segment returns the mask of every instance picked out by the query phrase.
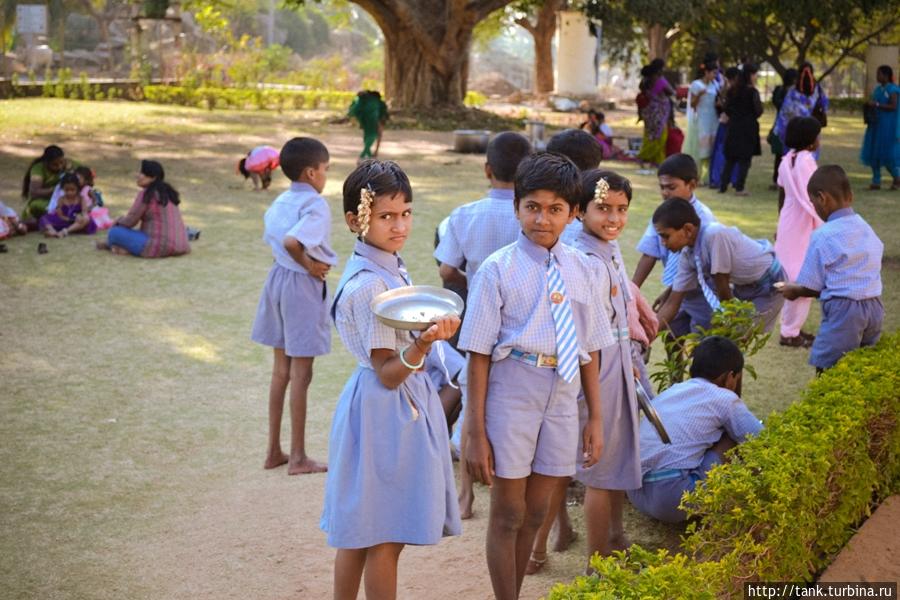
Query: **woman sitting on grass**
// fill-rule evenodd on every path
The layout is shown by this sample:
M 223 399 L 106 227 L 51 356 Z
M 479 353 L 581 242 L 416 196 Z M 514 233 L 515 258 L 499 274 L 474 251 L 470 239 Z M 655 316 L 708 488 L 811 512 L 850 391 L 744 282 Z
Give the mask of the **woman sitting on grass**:
M 41 156 L 33 160 L 26 172 L 23 180 L 22 195 L 26 202 L 22 215 L 22 220 L 27 223 L 31 223 L 31 229 L 37 229 L 37 222 L 48 210 L 48 205 L 55 188 L 64 173 L 73 168 L 75 164 L 68 160 L 60 146 L 50 145 L 45 148 Z
M 165 175 L 162 165 L 155 161 L 143 160 L 136 181 L 137 185 L 141 188 L 128 214 L 119 218 L 109 232 L 107 242 L 97 242 L 97 249 L 108 250 L 121 255 L 129 254 L 146 258 L 158 258 L 186 254 L 190 252 L 187 234 L 179 209 L 180 199 L 178 192 L 163 179 Z M 140 222 L 140 230 L 131 229 Z

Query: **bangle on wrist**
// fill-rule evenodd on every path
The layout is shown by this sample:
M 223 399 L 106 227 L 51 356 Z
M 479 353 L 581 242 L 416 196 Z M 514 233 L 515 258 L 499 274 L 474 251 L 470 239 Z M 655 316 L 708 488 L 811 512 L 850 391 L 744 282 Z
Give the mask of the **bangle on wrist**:
M 425 357 L 423 353 L 423 357 L 417 365 L 411 364 L 407 361 L 405 357 L 405 352 L 410 348 L 407 346 L 398 353 L 399 358 L 402 364 L 408 369 L 415 371 L 421 369 L 424 365 L 425 361 Z

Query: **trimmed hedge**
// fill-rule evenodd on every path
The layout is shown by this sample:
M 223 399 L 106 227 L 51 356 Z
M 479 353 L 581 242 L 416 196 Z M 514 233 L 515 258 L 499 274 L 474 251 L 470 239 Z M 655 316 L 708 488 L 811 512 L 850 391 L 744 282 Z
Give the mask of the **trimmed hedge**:
M 579 577 L 573 584 L 557 584 L 548 595 L 550 600 L 585 598 L 692 598 L 741 597 L 744 581 L 808 581 L 834 558 L 875 504 L 897 489 L 900 478 L 900 334 L 894 333 L 874 347 L 854 351 L 810 384 L 802 399 L 782 413 L 770 416 L 760 435 L 730 451 L 731 462 L 711 469 L 704 485 L 684 497 L 683 506 L 696 520 L 688 525 L 684 541 L 685 554 L 652 553 L 638 546 L 609 558 L 594 557 L 591 563 L 601 576 Z
M 290 90 L 239 88 L 201 87 L 194 88 L 181 86 L 145 85 L 143 89 L 145 100 L 153 103 L 182 105 L 212 109 L 217 108 L 251 108 L 280 110 L 289 109 L 323 109 L 346 110 L 356 95 L 354 92 L 311 90 Z

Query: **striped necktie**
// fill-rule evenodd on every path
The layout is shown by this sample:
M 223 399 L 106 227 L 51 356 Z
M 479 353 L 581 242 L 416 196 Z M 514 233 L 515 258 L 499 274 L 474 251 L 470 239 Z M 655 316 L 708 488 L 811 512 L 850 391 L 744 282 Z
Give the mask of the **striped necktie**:
M 406 284 L 407 285 L 411 285 L 411 279 L 408 270 L 406 269 L 404 261 L 399 256 L 397 257 L 398 263 L 398 270 L 400 275 Z
M 704 273 L 700 255 L 701 250 L 699 235 L 693 249 L 694 261 L 696 267 L 698 283 L 706 300 L 713 311 L 718 311 L 721 307 L 721 303 L 715 291 L 707 283 Z
M 578 341 L 573 319 L 571 305 L 567 297 L 564 283 L 555 257 L 550 253 L 547 264 L 548 289 L 551 313 L 553 318 L 556 332 L 557 356 L 557 373 L 567 382 L 572 383 L 579 371 L 578 348 Z
M 678 270 L 678 264 L 680 261 L 680 253 L 668 252 L 663 268 L 662 281 L 665 286 L 672 286 L 675 280 Z

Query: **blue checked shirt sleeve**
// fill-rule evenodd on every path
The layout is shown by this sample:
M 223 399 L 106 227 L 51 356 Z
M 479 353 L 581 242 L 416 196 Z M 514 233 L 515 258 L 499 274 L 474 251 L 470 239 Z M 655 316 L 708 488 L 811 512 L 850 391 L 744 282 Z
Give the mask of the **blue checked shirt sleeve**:
M 735 229 L 715 228 L 709 227 L 703 240 L 708 244 L 710 263 L 710 274 L 731 274 L 734 270 L 735 251 L 734 235 L 742 235 Z M 695 248 L 695 251 L 703 252 L 701 248 Z
M 433 254 L 434 258 L 443 263 L 458 268 L 463 264 L 465 257 L 456 230 L 456 223 L 457 211 L 453 211 L 448 221 L 445 234 L 441 237 L 438 245 Z
M 299 221 L 287 231 L 286 235 L 297 240 L 303 245 L 306 252 L 314 259 L 332 265 L 337 264 L 337 258 L 330 246 L 330 234 L 331 220 L 328 206 L 324 199 L 316 199 L 299 217 Z
M 377 277 L 373 276 L 366 279 L 354 293 L 352 312 L 354 322 L 362 338 L 361 342 L 368 356 L 375 349 L 381 349 L 398 350 L 398 338 L 396 330 L 382 323 L 375 317 L 370 305 L 372 298 L 388 289 L 386 284 Z
M 467 307 L 458 346 L 461 349 L 481 354 L 490 355 L 498 342 L 501 326 L 501 310 L 503 306 L 496 263 L 491 262 L 480 267 L 475 275 L 467 296 Z
M 586 305 L 590 312 L 588 321 L 590 325 L 586 340 L 582 343 L 582 349 L 587 352 L 593 352 L 616 344 L 616 339 L 613 335 L 610 321 L 603 302 L 595 301 Z M 591 260 L 591 268 L 594 272 L 592 273 L 589 297 L 595 299 L 608 298 L 610 293 L 609 287 L 609 276 L 605 266 L 600 261 Z
M 812 290 L 820 292 L 825 289 L 825 269 L 828 259 L 826 249 L 814 231 L 809 245 L 800 271 L 798 275 L 796 283 Z
M 640 252 L 657 259 L 664 259 L 669 254 L 660 240 L 657 232 L 651 221 L 648 225 L 636 248 Z
M 755 417 L 737 395 L 732 394 L 730 401 L 723 405 L 724 410 L 723 419 L 723 426 L 730 437 L 737 442 L 744 442 L 748 436 L 757 434 L 762 429 L 762 425 L 759 419 Z

